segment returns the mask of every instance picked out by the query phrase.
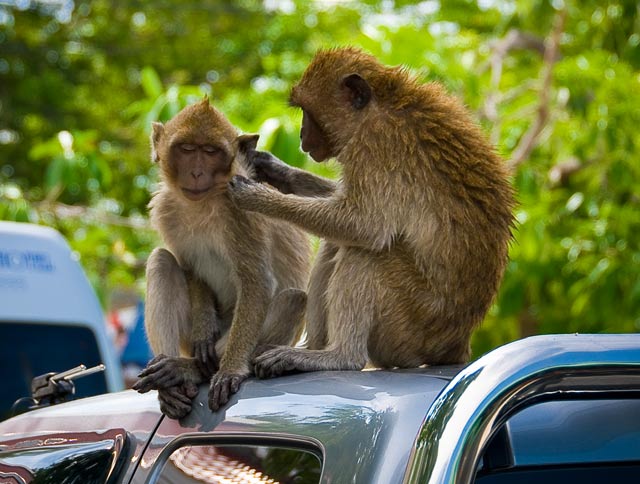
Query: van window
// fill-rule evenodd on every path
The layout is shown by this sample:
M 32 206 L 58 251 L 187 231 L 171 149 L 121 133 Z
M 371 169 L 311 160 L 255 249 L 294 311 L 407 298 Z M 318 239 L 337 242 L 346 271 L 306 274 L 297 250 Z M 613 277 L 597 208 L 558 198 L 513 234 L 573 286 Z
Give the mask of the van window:
M 0 394 L 0 419 L 6 419 L 9 415 L 11 407 L 18 398 L 31 396 L 31 381 L 34 377 L 50 372 L 61 372 L 83 364 L 90 367 L 100 364 L 101 360 L 95 336 L 92 330 L 86 327 L 14 322 L 0 322 L 0 366 L 4 390 Z M 76 380 L 76 398 L 105 393 L 107 389 L 104 373 L 96 373 Z

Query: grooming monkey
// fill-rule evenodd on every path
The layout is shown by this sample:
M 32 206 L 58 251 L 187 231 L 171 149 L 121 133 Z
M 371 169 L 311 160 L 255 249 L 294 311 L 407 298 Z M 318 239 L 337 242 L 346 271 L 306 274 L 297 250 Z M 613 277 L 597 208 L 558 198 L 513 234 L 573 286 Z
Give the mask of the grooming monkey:
M 342 180 L 335 185 L 311 174 L 289 167 L 266 153 L 254 152 L 248 156 L 259 178 L 267 181 L 281 192 L 236 175 L 230 182 L 230 196 L 239 207 L 292 223 L 324 239 L 312 272 L 308 293 L 306 318 L 309 348 L 276 347 L 255 358 L 255 373 L 263 378 L 291 371 L 362 369 L 368 361 L 379 367 L 409 367 L 466 362 L 470 356 L 470 332 L 481 322 L 497 292 L 506 265 L 513 218 L 514 195 L 505 166 L 464 107 L 435 83 L 420 84 L 403 69 L 383 66 L 375 58 L 351 47 L 318 52 L 291 93 L 290 103 L 302 109 L 301 145 L 318 163 L 334 156 L 342 166 Z
M 252 356 L 258 345 L 291 345 L 300 334 L 306 296 L 304 292 L 308 277 L 310 249 L 307 234 L 289 224 L 238 209 L 227 196 L 228 182 L 233 175 L 251 176 L 251 172 L 246 165 L 245 154 L 256 147 L 258 135 L 240 135 L 224 116 L 205 100 L 187 107 L 165 125 L 154 123 L 151 139 L 153 161 L 159 163 L 163 183 L 150 202 L 150 216 L 152 224 L 160 234 L 167 248 L 156 248 L 148 258 L 145 321 L 149 342 L 156 356 L 142 373 L 134 388 L 142 392 L 158 388 L 162 410 L 170 417 L 179 418 L 189 412 L 199 383 L 211 378 L 209 405 L 214 410 L 225 404 L 250 372 Z

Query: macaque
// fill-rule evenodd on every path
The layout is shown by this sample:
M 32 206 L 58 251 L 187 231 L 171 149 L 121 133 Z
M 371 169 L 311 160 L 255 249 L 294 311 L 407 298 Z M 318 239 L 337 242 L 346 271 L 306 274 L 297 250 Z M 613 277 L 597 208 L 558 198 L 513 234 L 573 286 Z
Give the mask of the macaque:
M 149 342 L 156 356 L 142 373 L 134 388 L 142 392 L 158 388 L 162 411 L 174 419 L 188 414 L 199 383 L 210 379 L 209 405 L 213 411 L 225 404 L 252 370 L 251 363 L 254 353 L 268 345 L 292 345 L 301 334 L 309 268 L 310 247 L 307 234 L 289 224 L 237 208 L 227 196 L 228 181 L 235 175 L 252 176 L 251 170 L 246 164 L 246 152 L 255 149 L 258 135 L 242 135 L 205 99 L 201 102 L 187 107 L 166 124 L 154 123 L 151 139 L 153 161 L 160 165 L 162 184 L 149 203 L 151 224 L 161 236 L 167 248 L 156 248 L 148 258 L 145 322 Z
M 470 333 L 483 319 L 496 294 L 506 266 L 513 221 L 514 193 L 504 164 L 462 104 L 436 83 L 421 84 L 403 68 L 382 66 L 375 58 L 353 47 L 318 52 L 291 93 L 290 103 L 302 110 L 301 146 L 317 163 L 333 157 L 342 165 L 342 179 L 335 184 L 285 165 L 265 152 L 251 152 L 248 157 L 258 177 L 281 191 L 237 175 L 231 179 L 229 194 L 239 208 L 291 223 L 324 239 L 312 271 L 308 292 L 306 315 L 308 348 L 276 347 L 255 357 L 255 373 L 262 378 L 294 371 L 357 370 L 368 364 L 385 368 L 464 363 L 470 358 Z

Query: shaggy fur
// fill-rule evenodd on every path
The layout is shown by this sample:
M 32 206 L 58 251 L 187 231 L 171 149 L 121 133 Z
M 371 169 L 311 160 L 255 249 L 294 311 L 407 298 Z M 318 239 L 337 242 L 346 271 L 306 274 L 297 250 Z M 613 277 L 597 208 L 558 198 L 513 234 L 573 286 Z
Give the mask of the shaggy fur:
M 141 391 L 185 385 L 191 387 L 214 373 L 211 383 L 210 406 L 215 409 L 224 404 L 251 370 L 250 362 L 257 345 L 291 344 L 300 336 L 305 298 L 303 290 L 308 280 L 310 249 L 308 238 L 302 231 L 288 224 L 237 208 L 227 196 L 227 182 L 235 173 L 250 177 L 251 171 L 244 163 L 245 151 L 255 148 L 256 136 L 239 136 L 237 130 L 206 100 L 187 107 L 164 126 L 156 122 L 152 136 L 152 158 L 160 164 L 163 182 L 149 204 L 151 224 L 161 235 L 166 247 L 154 250 L 147 263 L 146 330 L 154 354 L 166 356 L 157 359 L 143 372 L 136 388 Z M 187 152 L 184 163 L 178 162 L 180 145 L 185 143 L 205 147 L 212 152 L 201 155 L 201 176 L 192 176 L 191 152 Z M 204 178 L 212 184 L 205 195 L 195 201 L 184 195 L 184 187 L 193 188 Z M 172 416 L 185 414 L 184 406 L 168 409 Z M 221 355 L 218 370 L 216 358 Z
M 273 186 L 285 181 L 291 196 L 241 178 L 232 179 L 231 197 L 239 207 L 292 223 L 323 238 L 326 242 L 313 270 L 308 298 L 307 322 L 309 334 L 319 335 L 310 349 L 276 348 L 256 359 L 256 372 L 261 376 L 273 376 L 289 370 L 360 369 L 368 362 L 381 367 L 401 367 L 466 362 L 470 355 L 469 341 L 472 330 L 481 322 L 497 292 L 506 264 L 513 220 L 514 195 L 505 166 L 462 104 L 436 83 L 420 84 L 403 69 L 382 66 L 376 59 L 353 47 L 319 52 L 292 91 L 290 104 L 300 107 L 321 131 L 313 140 L 324 138 L 328 146 L 317 151 L 334 155 L 343 168 L 343 178 L 330 196 L 326 196 L 326 182 L 318 179 L 320 197 L 309 196 L 313 175 L 292 169 L 285 171 L 281 164 L 258 157 L 256 168 L 261 179 L 274 178 Z M 356 74 L 370 87 L 370 98 L 363 108 L 349 102 L 360 94 L 351 92 L 345 80 Z M 304 193 L 295 196 L 296 180 L 304 180 Z

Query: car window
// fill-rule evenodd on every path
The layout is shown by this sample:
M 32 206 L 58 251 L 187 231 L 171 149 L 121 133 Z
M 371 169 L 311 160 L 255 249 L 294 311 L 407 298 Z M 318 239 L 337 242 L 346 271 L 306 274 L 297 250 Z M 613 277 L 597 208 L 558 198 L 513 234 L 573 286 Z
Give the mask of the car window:
M 477 484 L 489 484 L 541 482 L 548 484 L 572 482 L 589 483 L 594 482 L 638 483 L 640 467 L 640 399 L 623 400 L 556 401 L 541 403 L 527 408 L 512 416 L 488 446 L 476 480 Z
M 83 364 L 90 368 L 102 362 L 95 335 L 88 327 L 23 323 L 0 322 L 0 366 L 3 370 L 3 390 L 0 394 L 0 420 L 10 416 L 10 410 L 15 400 L 31 395 L 31 380 L 35 377 L 50 372 L 62 372 Z M 77 398 L 105 393 L 107 389 L 104 373 L 97 373 L 78 380 L 75 393 Z M 73 350 L 69 349 L 69 343 L 73 341 Z
M 254 484 L 263 483 L 311 484 L 319 482 L 322 468 L 321 460 L 313 453 L 298 449 L 269 446 L 233 445 L 185 445 L 175 450 L 166 461 L 155 482 L 163 484 L 230 483 Z

